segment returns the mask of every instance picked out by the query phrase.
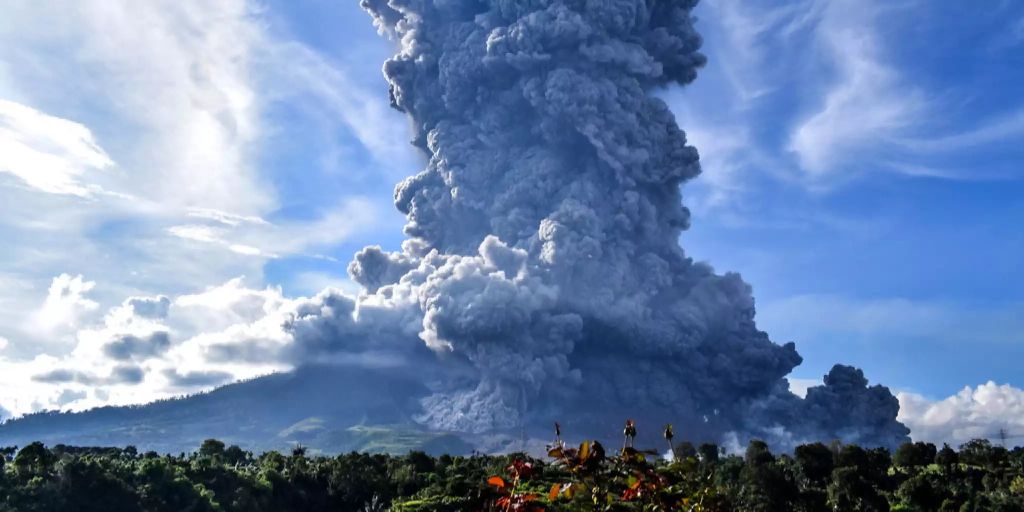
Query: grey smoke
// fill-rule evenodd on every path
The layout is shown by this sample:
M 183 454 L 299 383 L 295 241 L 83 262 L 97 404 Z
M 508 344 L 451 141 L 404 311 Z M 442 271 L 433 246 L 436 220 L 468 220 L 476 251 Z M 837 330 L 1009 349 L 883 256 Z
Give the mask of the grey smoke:
M 327 292 L 307 302 L 287 326 L 303 354 L 386 352 L 411 362 L 433 391 L 423 399 L 419 421 L 439 429 L 478 432 L 544 424 L 554 418 L 597 432 L 614 432 L 625 417 L 682 423 L 694 435 L 764 437 L 780 442 L 841 438 L 890 447 L 906 438 L 907 430 L 895 420 L 894 399 L 885 387 L 868 387 L 859 371 L 838 366 L 804 401 L 789 392 L 784 376 L 802 361 L 792 343 L 778 345 L 755 326 L 752 289 L 735 273 L 720 274 L 687 256 L 677 241 L 691 219 L 682 202 L 680 186 L 700 173 L 698 156 L 666 105 L 651 93 L 662 87 L 692 82 L 705 61 L 691 12 L 696 0 L 361 0 L 381 31 L 401 41 L 399 52 L 384 65 L 393 105 L 412 119 L 413 143 L 430 159 L 424 170 L 395 187 L 395 204 L 407 217 L 407 239 L 399 253 L 369 247 L 357 253 L 348 273 L 365 289 L 357 300 Z

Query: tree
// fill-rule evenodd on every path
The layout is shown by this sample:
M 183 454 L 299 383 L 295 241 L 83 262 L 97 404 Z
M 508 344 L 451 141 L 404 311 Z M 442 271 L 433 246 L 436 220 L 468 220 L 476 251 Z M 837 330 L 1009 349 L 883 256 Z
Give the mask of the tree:
M 954 466 L 959 463 L 959 457 L 956 451 L 952 449 L 949 445 L 944 443 L 943 448 L 938 451 L 935 458 L 935 463 L 942 467 L 948 471 Z
M 14 465 L 19 474 L 37 476 L 49 474 L 53 465 L 56 461 L 56 457 L 40 442 L 34 442 L 21 449 L 15 458 Z
M 901 445 L 896 451 L 893 457 L 893 461 L 897 466 L 907 469 L 918 469 L 934 463 L 936 455 L 936 446 L 930 443 L 918 442 L 908 442 Z
M 742 510 L 751 511 L 762 511 L 791 510 L 799 494 L 795 482 L 776 464 L 776 460 L 769 450 L 766 443 L 760 440 L 752 440 L 748 445 L 744 459 L 745 465 L 741 471 L 741 478 L 743 485 L 740 497 L 740 503 Z
M 864 479 L 855 466 L 840 466 L 833 471 L 832 480 L 828 487 L 828 502 L 832 509 L 838 512 L 882 512 L 890 510 L 887 501 Z
M 826 486 L 834 467 L 834 463 L 832 450 L 820 442 L 811 444 L 798 446 L 795 450 L 795 459 L 801 476 L 813 487 L 819 487 L 823 488 Z
M 225 443 L 215 439 L 205 439 L 201 445 L 198 452 L 200 456 L 212 458 L 223 455 L 225 448 Z
M 755 439 L 750 441 L 746 450 L 744 459 L 746 464 L 752 466 L 761 466 L 772 463 L 775 460 L 767 445 L 764 441 Z
M 896 496 L 901 503 L 917 510 L 938 510 L 946 498 L 939 482 L 933 482 L 929 475 L 925 474 L 918 474 L 908 479 L 901 484 L 896 492 Z
M 251 458 L 251 454 L 242 450 L 238 445 L 232 445 L 224 450 L 223 458 L 225 463 L 232 465 L 241 464 L 246 462 Z
M 14 455 L 17 453 L 17 446 L 8 446 L 6 447 L 0 447 L 0 462 L 5 462 L 13 460 Z
M 962 463 L 974 466 L 983 467 L 990 467 L 993 457 L 993 448 L 990 442 L 984 439 L 974 439 L 960 446 L 959 458 Z
M 841 467 L 854 468 L 858 474 L 863 475 L 867 474 L 869 467 L 869 461 L 867 453 L 864 449 L 856 445 L 850 444 L 841 447 L 836 458 L 836 467 Z
M 675 446 L 675 453 L 677 458 L 681 459 L 685 459 L 693 457 L 697 457 L 698 451 L 691 442 L 687 441 L 683 441 Z
M 719 458 L 719 448 L 717 445 L 709 443 L 703 443 L 698 448 L 698 452 L 701 462 L 707 464 L 713 464 L 718 462 Z

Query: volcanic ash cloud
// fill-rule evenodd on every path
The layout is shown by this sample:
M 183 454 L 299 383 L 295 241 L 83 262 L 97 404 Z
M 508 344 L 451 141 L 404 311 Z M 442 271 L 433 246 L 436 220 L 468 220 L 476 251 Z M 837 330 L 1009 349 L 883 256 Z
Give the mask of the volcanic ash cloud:
M 381 32 L 400 40 L 400 51 L 384 65 L 394 107 L 410 115 L 414 145 L 430 159 L 424 170 L 395 187 L 395 204 L 407 217 L 403 250 L 392 254 L 370 246 L 357 254 L 348 271 L 365 290 L 357 300 L 330 293 L 310 300 L 290 326 L 301 348 L 323 351 L 379 351 L 405 354 L 434 389 L 418 419 L 437 429 L 477 432 L 539 424 L 554 418 L 595 429 L 615 428 L 626 416 L 686 425 L 696 435 L 712 437 L 728 432 L 771 439 L 779 444 L 839 437 L 888 447 L 905 439 L 908 430 L 895 420 L 898 404 L 885 387 L 869 387 L 859 370 L 838 365 L 805 401 L 790 393 L 784 377 L 802 361 L 793 344 L 777 345 L 755 326 L 752 289 L 735 273 L 719 274 L 687 257 L 677 241 L 691 218 L 681 199 L 680 186 L 700 173 L 698 156 L 666 105 L 650 93 L 661 87 L 692 82 L 705 61 L 691 14 L 695 1 L 599 0 L 362 0 Z

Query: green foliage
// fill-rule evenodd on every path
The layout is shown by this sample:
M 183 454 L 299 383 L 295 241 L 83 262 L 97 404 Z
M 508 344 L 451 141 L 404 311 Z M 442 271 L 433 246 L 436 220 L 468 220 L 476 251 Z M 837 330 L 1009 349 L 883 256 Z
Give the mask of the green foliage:
M 893 457 L 893 461 L 895 465 L 906 469 L 914 469 L 924 467 L 934 462 L 937 454 L 935 444 L 919 442 L 912 443 L 908 442 L 900 446 L 895 453 Z
M 892 457 L 884 450 L 815 443 L 798 447 L 793 454 L 773 454 L 763 442 L 752 441 L 742 456 L 722 454 L 716 445 L 678 443 L 675 460 L 665 461 L 657 452 L 628 446 L 609 452 L 597 441 L 570 447 L 559 440 L 543 461 L 520 454 L 501 456 L 430 456 L 420 451 L 398 456 L 352 452 L 330 458 L 295 449 L 288 456 L 274 451 L 256 455 L 215 440 L 205 440 L 194 454 L 169 455 L 141 454 L 133 448 L 81 448 L 58 445 L 50 448 L 38 443 L 0 450 L 0 512 L 43 511 L 213 512 L 326 510 L 427 512 L 484 511 L 641 511 L 825 511 L 1024 511 L 1024 449 L 1007 450 L 983 441 L 967 443 L 960 450 L 914 445 L 898 450 Z

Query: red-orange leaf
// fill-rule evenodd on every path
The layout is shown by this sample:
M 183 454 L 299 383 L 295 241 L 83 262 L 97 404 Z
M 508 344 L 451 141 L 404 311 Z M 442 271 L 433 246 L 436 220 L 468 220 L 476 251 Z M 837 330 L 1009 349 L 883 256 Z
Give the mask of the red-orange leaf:
M 548 497 L 549 501 L 555 501 L 560 493 L 561 485 L 556 483 L 551 488 Z
M 491 476 L 487 481 L 488 484 L 496 487 L 502 490 L 507 485 L 504 479 L 499 476 Z

